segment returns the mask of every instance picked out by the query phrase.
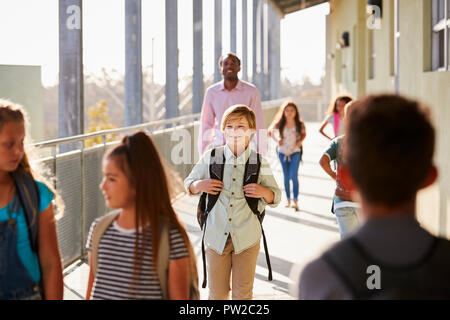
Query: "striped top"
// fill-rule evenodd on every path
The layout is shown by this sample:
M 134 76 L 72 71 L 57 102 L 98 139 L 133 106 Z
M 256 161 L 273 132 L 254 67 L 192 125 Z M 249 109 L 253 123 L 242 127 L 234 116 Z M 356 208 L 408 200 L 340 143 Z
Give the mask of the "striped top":
M 91 297 L 92 300 L 111 300 L 142 299 L 162 299 L 162 293 L 155 264 L 152 255 L 151 234 L 149 234 L 145 249 L 139 282 L 134 284 L 138 291 L 131 290 L 133 275 L 135 235 L 135 230 L 123 229 L 115 221 L 108 228 L 103 235 L 98 247 L 98 267 L 96 276 L 94 280 Z M 170 249 L 169 260 L 173 260 L 183 258 L 189 256 L 188 250 L 181 233 L 175 226 L 171 225 L 170 234 Z M 91 250 L 93 230 L 100 218 L 98 218 L 91 225 L 87 240 L 86 249 Z

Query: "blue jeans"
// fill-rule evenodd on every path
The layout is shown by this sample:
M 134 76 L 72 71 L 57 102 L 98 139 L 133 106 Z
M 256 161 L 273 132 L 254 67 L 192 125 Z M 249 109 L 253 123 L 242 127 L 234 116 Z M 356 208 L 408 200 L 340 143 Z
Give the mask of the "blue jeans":
M 341 207 L 343 208 L 334 209 L 334 212 L 338 221 L 341 238 L 342 239 L 346 237 L 350 234 L 355 230 L 356 230 L 359 225 L 357 214 L 357 208 L 353 207 Z
M 300 163 L 301 159 L 301 153 L 299 152 L 294 153 L 289 156 L 287 156 L 279 152 L 278 155 L 282 166 L 284 178 L 284 183 L 286 195 L 288 200 L 291 200 L 290 193 L 290 182 L 292 179 L 293 187 L 293 200 L 297 201 L 299 192 L 298 173 Z

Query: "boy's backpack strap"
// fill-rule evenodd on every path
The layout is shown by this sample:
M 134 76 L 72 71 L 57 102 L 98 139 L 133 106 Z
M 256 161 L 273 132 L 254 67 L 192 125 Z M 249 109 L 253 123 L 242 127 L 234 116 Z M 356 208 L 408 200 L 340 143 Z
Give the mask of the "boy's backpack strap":
M 33 252 L 37 252 L 38 248 L 37 234 L 38 232 L 38 219 L 40 199 L 39 194 L 38 188 L 36 182 L 31 175 L 25 172 L 21 171 L 16 171 L 13 173 L 13 177 L 19 202 L 23 209 L 27 224 L 28 228 L 30 242 L 31 248 Z
M 212 150 L 211 152 L 211 156 L 209 168 L 210 179 L 214 179 L 216 180 L 223 181 L 223 176 L 225 161 L 224 147 L 220 147 Z M 206 215 L 212 210 L 220 195 L 220 191 L 217 195 L 208 194 L 207 197 L 208 199 L 206 209 Z
M 160 238 L 158 250 L 157 271 L 158 277 L 160 281 L 160 284 L 162 292 L 162 296 L 164 300 L 169 299 L 168 290 L 168 272 L 169 256 L 170 246 L 169 231 L 168 222 L 164 218 L 160 218 Z
M 92 266 L 92 270 L 94 275 L 96 274 L 98 265 L 98 248 L 102 237 L 105 232 L 121 212 L 118 210 L 107 214 L 100 219 L 97 223 L 93 231 L 92 238 L 91 252 Z
M 206 229 L 207 216 L 210 212 L 216 203 L 220 195 L 220 191 L 217 195 L 215 195 L 204 193 L 201 194 L 197 210 L 197 218 L 200 226 L 203 231 L 202 238 L 202 245 L 201 243 L 202 250 L 203 272 L 204 277 L 203 278 L 202 288 L 206 288 L 207 282 L 206 259 L 204 240 Z M 210 179 L 223 180 L 223 174 L 226 161 L 224 151 L 224 147 L 220 147 L 212 149 L 210 157 L 209 171 Z
M 253 183 L 257 183 L 259 175 L 261 164 L 261 155 L 252 150 L 245 166 L 244 179 L 243 186 Z M 272 282 L 272 271 L 269 253 L 266 238 L 262 224 L 265 214 L 265 210 L 258 212 L 259 198 L 245 197 L 248 205 L 252 211 L 257 217 L 260 223 L 263 238 L 263 242 L 266 259 L 266 261 L 268 268 L 268 280 Z
M 257 183 L 259 175 L 261 164 L 261 157 L 258 153 L 252 150 L 245 166 L 243 185 L 244 186 L 248 184 Z M 248 204 L 253 213 L 257 216 L 261 223 L 264 220 L 265 211 L 261 212 L 258 211 L 259 198 L 245 197 Z
M 203 192 L 200 197 L 199 202 L 197 208 L 197 218 L 200 228 L 203 230 L 208 215 L 214 206 L 218 199 L 220 194 L 214 195 Z M 224 149 L 223 147 L 219 147 L 211 150 L 210 162 L 209 169 L 210 178 L 222 181 L 223 180 L 223 176 L 225 160 Z

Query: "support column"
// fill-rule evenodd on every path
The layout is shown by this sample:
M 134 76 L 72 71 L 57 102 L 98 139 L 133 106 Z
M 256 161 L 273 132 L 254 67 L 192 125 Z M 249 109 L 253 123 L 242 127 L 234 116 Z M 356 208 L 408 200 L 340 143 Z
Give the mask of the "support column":
M 222 54 L 222 0 L 214 0 L 214 57 L 214 83 L 220 81 L 222 78 L 219 68 L 218 63 L 219 59 Z
M 280 72 L 281 68 L 280 45 L 280 22 L 281 18 L 277 12 L 270 6 L 268 6 L 268 48 L 269 46 L 268 55 L 268 74 L 267 76 L 269 84 L 269 94 L 268 99 L 276 99 L 280 98 Z
M 234 53 L 236 53 L 237 47 L 237 43 L 236 28 L 237 30 L 236 14 L 237 10 L 236 5 L 236 0 L 230 0 L 230 51 Z
M 259 75 L 260 79 L 259 82 L 260 88 L 259 88 L 261 96 L 261 100 L 267 100 L 267 89 L 266 76 L 268 72 L 267 67 L 267 42 L 268 38 L 267 33 L 267 5 L 264 0 L 260 0 L 259 12 L 260 16 L 260 71 Z
M 143 98 L 142 79 L 142 54 L 141 45 L 142 39 L 141 34 L 141 0 L 126 0 L 125 3 L 125 105 L 124 112 L 125 126 L 129 126 L 142 123 L 143 121 L 143 107 L 142 102 Z
M 203 45 L 202 36 L 203 32 L 202 23 L 202 4 L 203 0 L 193 0 L 193 48 L 194 52 L 193 57 L 193 80 L 192 84 L 193 88 L 193 95 L 192 104 L 193 108 L 192 113 L 200 113 L 201 111 L 203 96 Z
M 259 44 L 258 40 L 259 36 L 259 30 L 258 26 L 259 24 L 260 18 L 258 14 L 258 8 L 260 0 L 253 0 L 252 17 L 252 61 L 252 83 L 259 89 L 259 81 L 258 77 L 260 65 L 259 64 Z
M 366 92 L 366 52 L 367 39 L 366 35 L 367 25 L 367 13 L 366 3 L 358 0 L 357 5 L 357 34 L 355 35 L 356 43 L 350 45 L 357 45 L 356 54 L 356 74 L 357 92 L 356 97 L 358 98 L 364 96 Z
M 247 0 L 242 0 L 242 48 L 241 67 L 241 71 L 242 75 L 241 77 L 244 81 L 248 81 L 248 21 L 247 16 L 248 18 L 247 7 Z
M 173 118 L 178 116 L 178 55 L 177 32 L 177 0 L 165 0 L 165 10 L 166 44 L 166 78 L 165 91 L 166 119 Z
M 58 91 L 59 95 L 58 110 L 59 115 L 58 126 L 58 134 L 60 138 L 76 135 L 84 133 L 84 105 L 82 43 L 82 0 L 59 0 L 59 86 Z M 60 151 L 62 152 L 72 150 L 77 148 L 78 142 L 61 146 Z

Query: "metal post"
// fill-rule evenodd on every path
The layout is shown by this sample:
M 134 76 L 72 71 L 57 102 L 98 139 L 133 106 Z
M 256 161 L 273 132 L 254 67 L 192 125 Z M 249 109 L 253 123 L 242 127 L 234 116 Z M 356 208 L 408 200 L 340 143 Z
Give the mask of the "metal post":
M 67 137 L 84 133 L 84 106 L 83 83 L 82 36 L 82 0 L 60 0 L 59 3 L 59 97 L 58 109 L 59 115 L 58 127 L 59 137 Z M 61 146 L 61 152 L 77 149 L 78 143 L 72 143 L 68 145 Z
M 222 53 L 222 0 L 215 0 L 214 5 L 214 67 L 214 82 L 220 81 L 222 77 L 219 69 L 218 62 Z
M 202 37 L 203 33 L 202 22 L 202 4 L 203 0 L 193 0 L 193 48 L 194 52 L 193 57 L 193 79 L 192 86 L 193 94 L 192 103 L 193 113 L 200 113 L 202 104 L 203 94 L 203 44 Z
M 394 20 L 395 30 L 395 43 L 394 47 L 395 53 L 395 91 L 398 96 L 399 93 L 400 87 L 399 76 L 400 69 L 399 64 L 400 60 L 399 47 L 400 32 L 399 19 L 399 0 L 395 0 L 394 7 L 395 17 L 394 15 L 395 22 Z
M 165 94 L 166 98 L 165 102 L 166 108 L 166 118 L 178 117 L 178 56 L 177 33 L 177 0 L 165 0 L 165 6 L 166 10 L 165 13 L 166 19 L 165 23 L 166 29 L 166 75 Z
M 267 100 L 267 93 L 266 91 L 267 87 L 266 83 L 267 65 L 267 18 L 265 9 L 266 5 L 264 0 L 260 0 L 259 12 L 260 16 L 260 75 L 259 73 L 260 79 L 260 84 L 259 82 L 260 88 L 261 100 Z
M 237 10 L 236 5 L 236 0 L 230 0 L 230 51 L 234 53 L 236 53 L 236 46 L 237 42 L 236 33 L 236 29 L 237 25 L 236 20 L 236 14 Z
M 155 104 L 154 76 L 154 37 L 152 37 L 152 50 L 151 69 L 151 86 L 152 92 L 149 93 L 150 99 L 150 107 L 149 105 L 150 111 L 150 119 L 145 120 L 148 121 L 154 121 L 155 119 L 155 107 L 154 102 Z
M 142 101 L 143 97 L 142 86 L 142 65 L 141 36 L 141 0 L 126 0 L 125 3 L 125 105 L 124 112 L 125 126 L 129 126 L 143 122 L 143 110 Z
M 258 12 L 258 5 L 260 0 L 253 0 L 252 17 L 252 61 L 252 83 L 257 87 L 259 87 L 258 82 L 258 72 L 259 74 L 258 65 L 259 56 L 258 54 L 259 50 L 258 45 L 258 34 L 259 36 L 258 27 L 258 23 L 259 19 Z
M 269 94 L 268 99 L 272 100 L 280 98 L 280 69 L 281 65 L 280 56 L 280 21 L 281 19 L 278 13 L 270 6 L 268 6 L 268 48 L 268 73 L 267 75 L 269 87 Z
M 248 31 L 247 6 L 247 0 L 242 0 L 242 60 L 241 58 L 242 63 L 241 68 L 242 78 L 244 81 L 248 81 Z

